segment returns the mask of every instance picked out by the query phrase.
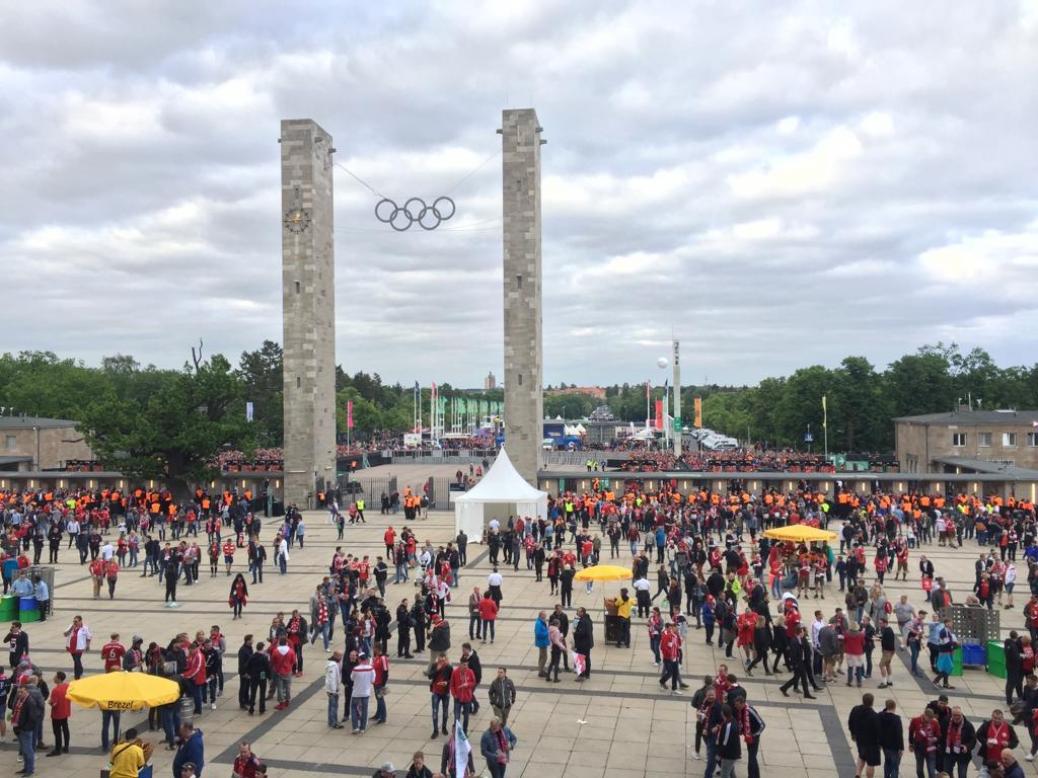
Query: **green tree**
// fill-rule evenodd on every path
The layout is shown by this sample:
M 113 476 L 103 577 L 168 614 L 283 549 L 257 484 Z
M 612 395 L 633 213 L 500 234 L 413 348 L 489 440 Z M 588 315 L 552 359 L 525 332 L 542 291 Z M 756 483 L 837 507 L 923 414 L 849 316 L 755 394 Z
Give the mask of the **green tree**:
M 245 419 L 242 385 L 228 361 L 220 354 L 208 359 L 168 375 L 156 392 L 144 402 L 118 397 L 112 392 L 92 403 L 82 415 L 80 426 L 92 448 L 106 465 L 133 478 L 158 480 L 179 491 L 186 491 L 191 484 L 205 481 L 214 476 L 216 458 L 222 449 L 252 450 L 251 430 Z
M 283 355 L 281 346 L 276 342 L 265 340 L 259 349 L 242 353 L 239 362 L 238 375 L 244 384 L 243 391 L 246 400 L 254 403 L 255 438 L 258 445 L 270 447 L 282 445 L 283 435 Z

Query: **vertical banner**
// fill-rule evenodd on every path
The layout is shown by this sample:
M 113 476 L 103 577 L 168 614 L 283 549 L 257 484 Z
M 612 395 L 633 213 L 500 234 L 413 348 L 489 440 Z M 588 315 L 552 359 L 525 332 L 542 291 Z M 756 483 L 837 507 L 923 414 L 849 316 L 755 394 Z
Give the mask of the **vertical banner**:
M 694 398 L 694 428 L 702 428 L 703 424 L 702 417 L 702 398 L 698 396 Z
M 656 430 L 663 430 L 663 400 L 655 400 L 655 417 L 654 424 Z
M 246 420 L 248 422 L 252 422 L 254 419 L 254 403 L 251 401 L 247 401 L 245 410 Z
M 347 403 L 346 412 L 347 418 L 346 423 L 347 429 L 353 430 L 354 426 L 354 421 L 353 412 L 354 404 L 352 400 L 348 400 Z

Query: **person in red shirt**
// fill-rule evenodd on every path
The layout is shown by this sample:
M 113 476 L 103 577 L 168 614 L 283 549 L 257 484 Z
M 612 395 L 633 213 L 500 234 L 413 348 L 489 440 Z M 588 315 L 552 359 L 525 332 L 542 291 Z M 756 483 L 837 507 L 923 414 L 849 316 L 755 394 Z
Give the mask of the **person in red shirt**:
M 290 703 L 291 693 L 291 681 L 296 664 L 296 653 L 290 645 L 286 637 L 280 637 L 278 646 L 271 649 L 271 661 L 278 703 L 274 709 L 281 710 L 287 708 Z
M 114 595 L 119 571 L 119 566 L 113 557 L 105 565 L 104 572 L 106 580 L 110 599 L 114 599 Z
M 118 633 L 112 633 L 110 641 L 104 645 L 101 651 L 101 656 L 103 660 L 105 673 L 121 670 L 123 658 L 126 652 L 125 646 L 120 642 Z
M 486 643 L 488 634 L 490 638 L 490 643 L 493 644 L 495 636 L 495 623 L 498 613 L 499 608 L 488 589 L 480 601 L 479 606 L 480 617 L 482 626 L 482 638 L 481 642 Z
M 93 599 L 99 599 L 102 585 L 105 574 L 105 562 L 99 558 L 96 558 L 89 564 L 88 571 L 91 577 L 93 589 Z
M 222 548 L 226 570 L 226 575 L 230 577 L 232 569 L 236 547 L 234 541 L 230 539 L 224 542 Z
M 68 684 L 66 680 L 67 676 L 64 672 L 58 671 L 55 675 L 48 703 L 51 707 L 51 717 L 54 736 L 54 748 L 45 756 L 54 756 L 64 753 L 69 753 L 69 744 L 70 740 L 68 720 L 71 714 L 71 703 L 67 697 Z
M 463 658 L 459 662 L 457 666 L 453 671 L 450 678 L 450 691 L 454 699 L 454 714 L 455 722 L 462 719 L 462 727 L 466 734 L 476 685 L 475 674 L 468 666 L 467 660 Z
M 239 747 L 239 753 L 233 764 L 232 771 L 233 778 L 258 778 L 259 775 L 264 774 L 260 772 L 262 764 L 256 756 L 252 753 L 250 743 L 243 740 Z
M 202 715 L 202 690 L 206 683 L 206 668 L 205 657 L 199 645 L 192 644 L 189 651 L 186 668 L 183 675 L 190 687 L 194 706 L 194 716 Z
M 921 715 L 912 719 L 909 726 L 908 739 L 908 747 L 915 755 L 918 775 L 925 774 L 931 775 L 935 772 L 937 748 L 941 737 L 941 730 L 939 722 L 931 708 L 927 707 Z
M 677 690 L 679 682 L 683 687 L 687 685 L 681 682 L 679 668 L 679 657 L 681 642 L 675 623 L 669 621 L 660 639 L 660 653 L 662 657 L 664 666 L 664 673 L 659 682 L 661 687 L 665 689 L 667 681 L 671 680 L 671 694 L 679 694 Z
M 389 670 L 389 658 L 383 651 L 381 647 L 377 642 L 374 647 L 374 656 L 372 660 L 372 665 L 374 673 L 373 691 L 377 701 L 375 715 L 372 721 L 377 724 L 387 723 L 387 709 L 385 699 L 385 690 L 388 682 Z
M 392 559 L 393 555 L 393 549 L 395 544 L 396 536 L 394 528 L 390 524 L 384 534 L 384 542 L 388 558 Z

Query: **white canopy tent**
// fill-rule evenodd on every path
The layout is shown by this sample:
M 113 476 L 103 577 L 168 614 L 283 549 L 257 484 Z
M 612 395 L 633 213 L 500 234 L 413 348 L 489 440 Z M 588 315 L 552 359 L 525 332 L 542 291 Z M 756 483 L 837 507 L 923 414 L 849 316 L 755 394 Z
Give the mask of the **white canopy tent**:
M 481 542 L 485 528 L 491 519 L 496 518 L 504 524 L 510 516 L 547 518 L 547 494 L 530 485 L 520 476 L 502 447 L 495 461 L 478 484 L 468 491 L 455 499 L 456 532 L 465 531 L 471 542 Z

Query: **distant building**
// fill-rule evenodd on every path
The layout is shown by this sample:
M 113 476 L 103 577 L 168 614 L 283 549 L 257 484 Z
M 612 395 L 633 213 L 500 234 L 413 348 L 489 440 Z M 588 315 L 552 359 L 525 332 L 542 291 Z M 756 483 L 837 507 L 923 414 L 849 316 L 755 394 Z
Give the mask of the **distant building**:
M 485 378 L 483 387 L 484 391 L 493 390 L 497 388 L 496 378 L 492 372 L 489 372 Z
M 545 391 L 545 396 L 585 395 L 586 395 L 602 401 L 606 400 L 606 390 L 601 387 L 569 387 L 565 388 L 549 389 Z
M 86 462 L 94 460 L 94 454 L 85 441 L 83 434 L 77 431 L 75 421 L 69 420 L 33 417 L 0 417 L 0 468 L 7 470 L 54 470 L 66 468 L 69 462 Z
M 972 410 L 964 408 L 957 411 L 895 418 L 896 451 L 902 472 L 943 472 L 949 467 L 958 467 L 968 460 L 1026 469 L 1038 469 L 1038 410 Z

